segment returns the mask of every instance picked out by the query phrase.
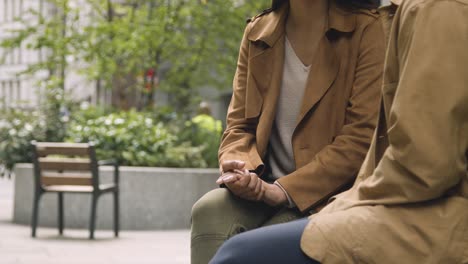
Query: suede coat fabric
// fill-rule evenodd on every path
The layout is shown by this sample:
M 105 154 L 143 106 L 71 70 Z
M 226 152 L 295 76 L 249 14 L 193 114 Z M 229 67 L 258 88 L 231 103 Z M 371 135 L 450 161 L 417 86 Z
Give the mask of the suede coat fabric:
M 397 10 L 391 30 L 384 74 L 383 95 L 378 125 L 369 152 L 353 187 L 348 191 L 337 195 L 330 204 L 313 217 L 303 233 L 301 245 L 306 254 L 324 264 L 353 263 L 403 264 L 426 263 L 468 264 L 468 70 L 468 0 L 405 0 Z M 391 18 L 391 14 L 382 18 Z
M 300 103 L 301 108 L 293 135 L 292 142 L 296 168 L 294 172 L 279 179 L 280 183 L 300 210 L 304 212 L 323 204 L 332 196 L 352 184 L 368 149 L 377 118 L 381 82 L 385 48 L 383 31 L 376 11 L 344 11 L 330 0 L 326 26 L 310 71 L 303 99 Z M 233 94 L 227 116 L 227 127 L 224 133 L 219 153 L 220 162 L 227 160 L 242 160 L 246 162 L 246 169 L 254 170 L 261 176 L 265 174 L 265 164 L 269 139 L 276 112 L 276 105 L 280 90 L 284 60 L 285 24 L 289 7 L 286 3 L 280 9 L 257 16 L 247 25 L 241 46 L 239 58 L 233 86 Z

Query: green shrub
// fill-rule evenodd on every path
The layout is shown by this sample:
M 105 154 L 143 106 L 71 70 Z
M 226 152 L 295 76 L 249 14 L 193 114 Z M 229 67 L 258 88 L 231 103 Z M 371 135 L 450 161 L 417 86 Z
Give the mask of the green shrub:
M 41 111 L 31 112 L 16 110 L 11 110 L 0 113 L 2 117 L 0 121 L 0 163 L 10 171 L 15 163 L 32 161 L 30 144 L 31 140 L 42 141 L 58 141 L 85 142 L 93 142 L 96 146 L 97 155 L 99 159 L 117 159 L 121 165 L 136 166 L 177 167 L 192 167 L 201 168 L 218 166 L 217 154 L 221 132 L 221 122 L 209 116 L 199 115 L 186 122 L 176 114 L 167 114 L 162 115 L 151 112 L 124 111 L 110 114 L 104 109 L 89 107 L 73 111 L 69 122 L 65 122 L 59 118 L 54 118 L 56 124 L 51 127 L 50 114 L 45 114 Z
M 208 147 L 204 144 L 195 144 L 186 137 L 181 137 L 185 128 L 178 125 L 172 125 L 168 123 L 164 123 L 154 119 L 154 113 L 130 111 L 114 113 L 96 118 L 87 120 L 81 119 L 74 120 L 69 124 L 68 131 L 68 140 L 75 142 L 93 142 L 96 146 L 97 155 L 99 159 L 117 159 L 122 165 L 137 166 L 178 167 L 207 167 L 213 163 L 208 158 L 204 156 L 207 152 Z
M 78 123 L 82 123 L 80 124 L 86 123 L 87 120 L 94 119 L 111 114 L 111 113 L 115 112 L 115 110 L 109 107 L 95 106 L 91 106 L 88 102 L 84 101 L 86 102 L 81 102 L 80 104 L 73 107 L 72 108 L 71 115 L 70 119 L 75 122 Z
M 191 141 L 193 145 L 198 146 L 202 146 L 203 148 L 202 154 L 206 161 L 209 167 L 218 167 L 218 150 L 221 138 L 222 128 L 221 121 L 214 119 L 212 116 L 204 114 L 195 116 L 189 123 L 188 121 L 186 126 L 192 128 L 189 130 L 185 130 L 192 132 L 190 136 Z
M 0 113 L 2 117 L 0 121 L 0 164 L 4 165 L 7 170 L 11 170 L 16 163 L 25 162 L 31 162 L 32 158 L 32 154 L 30 144 L 31 140 L 46 141 L 46 124 L 43 117 L 37 112 L 29 112 L 14 110 L 8 110 Z
M 47 85 L 41 94 L 46 100 L 40 105 L 36 111 L 30 111 L 11 109 L 0 111 L 0 165 L 5 166 L 7 170 L 12 170 L 16 163 L 32 161 L 32 155 L 30 143 L 32 140 L 41 141 L 58 142 L 63 141 L 66 135 L 66 126 L 69 115 L 68 110 L 71 106 L 71 102 L 65 98 L 68 97 L 63 90 L 52 85 Z

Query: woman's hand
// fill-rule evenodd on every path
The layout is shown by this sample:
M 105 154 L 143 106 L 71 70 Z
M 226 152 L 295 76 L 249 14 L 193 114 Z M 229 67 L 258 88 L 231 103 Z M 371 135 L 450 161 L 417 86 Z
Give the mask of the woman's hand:
M 241 170 L 235 169 L 235 170 L 228 172 L 223 173 L 217 181 L 217 184 L 225 184 L 228 189 L 235 195 L 244 199 L 252 201 L 260 201 L 263 199 L 265 192 L 265 187 L 266 183 L 258 177 L 258 175 L 247 170 Z
M 286 204 L 288 200 L 283 190 L 277 185 L 268 183 L 259 178 L 257 174 L 244 170 L 245 162 L 237 160 L 223 162 L 220 167 L 221 175 L 216 182 L 218 184 L 225 184 L 228 189 L 235 195 L 244 199 L 252 201 L 262 201 L 271 206 L 276 206 Z
M 265 193 L 263 197 L 263 201 L 267 204 L 271 206 L 274 206 L 285 205 L 288 201 L 287 197 L 285 193 L 280 187 L 275 184 L 270 184 L 266 183 L 265 188 Z

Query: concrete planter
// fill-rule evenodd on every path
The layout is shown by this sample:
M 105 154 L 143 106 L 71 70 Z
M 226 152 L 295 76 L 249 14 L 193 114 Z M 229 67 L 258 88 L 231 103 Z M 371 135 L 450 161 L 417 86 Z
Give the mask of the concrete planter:
M 219 175 L 218 169 L 161 168 L 137 167 L 120 167 L 120 212 L 121 230 L 148 230 L 185 229 L 190 227 L 190 214 L 192 205 L 205 193 L 217 187 L 215 181 Z M 17 164 L 15 170 L 14 197 L 14 211 L 13 222 L 30 225 L 33 200 L 33 169 L 32 164 Z M 65 228 L 88 228 L 91 202 L 91 195 L 83 194 L 68 194 L 64 194 Z M 39 216 L 39 226 L 57 227 L 57 195 L 53 193 L 47 193 L 41 198 Z M 112 229 L 112 194 L 105 194 L 98 200 L 97 223 L 97 229 Z M 100 172 L 103 183 L 112 179 L 112 167 L 102 167 Z

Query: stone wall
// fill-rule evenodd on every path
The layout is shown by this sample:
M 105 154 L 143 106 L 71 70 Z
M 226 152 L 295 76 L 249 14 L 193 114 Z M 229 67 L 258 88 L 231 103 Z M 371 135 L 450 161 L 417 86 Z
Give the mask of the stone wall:
M 217 188 L 215 181 L 219 175 L 218 169 L 193 169 L 161 168 L 129 167 L 120 167 L 120 225 L 122 230 L 150 230 L 185 229 L 190 227 L 190 214 L 192 205 L 205 193 L 212 189 Z M 15 171 L 14 196 L 14 214 L 13 219 L 14 223 L 30 225 L 32 211 L 34 186 L 32 164 L 17 164 Z M 88 228 L 91 204 L 91 194 L 74 194 L 66 193 L 64 196 L 65 228 Z M 39 215 L 39 226 L 57 227 L 57 205 L 58 195 L 54 193 L 46 193 L 41 197 Z M 97 229 L 112 229 L 113 219 L 112 193 L 108 193 L 101 196 L 98 202 L 97 219 Z M 112 167 L 101 167 L 101 184 L 112 179 Z

